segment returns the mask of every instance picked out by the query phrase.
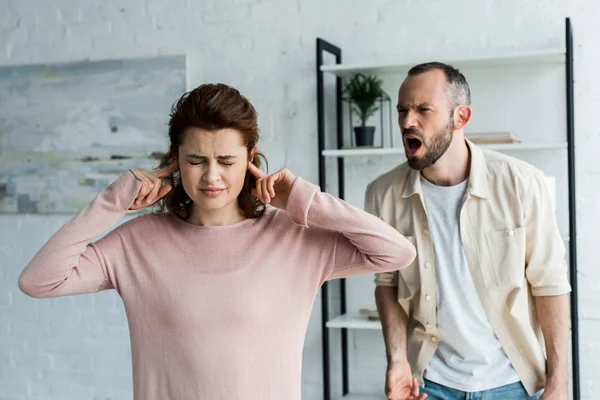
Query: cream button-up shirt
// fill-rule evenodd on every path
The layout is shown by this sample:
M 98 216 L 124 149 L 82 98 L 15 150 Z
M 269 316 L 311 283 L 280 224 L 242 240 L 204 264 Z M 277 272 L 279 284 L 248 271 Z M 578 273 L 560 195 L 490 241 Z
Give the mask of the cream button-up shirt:
M 544 173 L 524 162 L 499 153 L 479 148 L 467 140 L 471 155 L 470 175 L 459 219 L 460 231 L 467 262 L 480 300 L 497 337 L 530 396 L 545 387 L 546 372 L 545 348 L 535 306 L 535 297 L 566 294 L 571 291 L 565 259 L 565 247 L 558 229 L 550 195 L 546 187 Z M 375 274 L 375 285 L 397 287 L 399 302 L 409 317 L 407 343 L 407 355 L 414 375 L 423 385 L 423 372 L 435 353 L 440 339 L 436 326 L 436 280 L 434 244 L 429 231 L 427 212 L 424 205 L 420 172 L 412 169 L 405 163 L 372 181 L 366 189 L 365 209 L 391 225 L 413 242 L 417 250 L 417 259 L 407 268 L 394 272 Z

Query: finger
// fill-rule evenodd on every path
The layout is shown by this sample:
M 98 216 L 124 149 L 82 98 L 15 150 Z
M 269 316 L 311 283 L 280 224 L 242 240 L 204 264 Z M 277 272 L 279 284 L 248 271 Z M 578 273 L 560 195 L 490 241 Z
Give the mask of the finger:
M 135 201 L 130 205 L 129 210 L 137 210 L 138 208 L 137 204 L 135 202 Z
M 154 186 L 153 188 L 148 195 L 146 199 L 146 203 L 149 204 L 153 203 L 153 202 L 158 196 L 159 191 L 162 187 L 162 183 L 161 179 L 157 178 L 156 177 L 153 181 Z
M 248 169 L 257 179 L 261 179 L 267 176 L 267 174 L 258 168 L 253 164 L 250 161 L 248 164 Z
M 267 180 L 267 186 L 268 192 L 271 196 L 273 199 L 276 195 L 275 188 L 275 184 L 279 179 L 279 173 L 278 173 L 271 175 Z
M 158 178 L 165 178 L 169 176 L 173 173 L 177 171 L 179 167 L 178 166 L 178 162 L 176 161 L 169 165 L 160 169 L 155 171 L 153 175 Z
M 136 178 L 137 176 L 140 180 L 141 184 L 135 199 L 136 203 L 139 198 L 140 198 L 141 194 L 144 189 L 145 180 L 145 176 L 142 169 L 137 169 L 135 170 L 136 174 Z
M 153 205 L 160 201 L 163 197 L 164 197 L 172 190 L 172 186 L 170 185 L 163 185 L 165 186 L 161 186 L 158 192 L 156 197 L 153 200 L 151 204 Z
M 139 198 L 139 202 L 140 204 L 145 201 L 145 200 L 149 193 L 153 190 L 155 185 L 154 184 L 148 177 L 145 177 L 143 189 L 145 190 L 141 191 L 140 190 Z
M 387 388 L 386 391 L 386 396 L 388 400 L 394 400 L 398 397 L 393 389 L 394 388 Z
M 142 203 L 144 199 L 147 192 L 148 186 L 148 182 L 145 180 L 143 180 L 139 191 L 133 204 L 131 208 L 134 209 L 140 209 L 145 207 L 146 205 Z
M 262 189 L 262 179 L 258 179 L 256 183 L 256 189 L 255 187 L 256 192 L 256 196 L 260 201 L 264 203 L 265 202 L 264 199 Z
M 385 390 L 385 394 L 388 399 L 391 399 L 393 395 L 393 388 L 391 384 L 387 382 L 386 383 Z
M 412 383 L 411 395 L 415 397 L 417 397 L 419 394 L 419 387 L 418 382 L 416 378 L 413 378 Z
M 144 196 L 146 196 L 153 188 L 153 177 L 148 177 L 149 173 L 146 173 L 144 176 L 144 182 L 146 183 L 145 188 Z
M 266 204 L 270 203 L 271 199 L 269 189 L 269 180 L 267 179 L 262 179 L 261 181 L 262 193 L 264 197 Z
M 135 200 L 134 198 L 134 203 L 137 203 L 137 201 L 140 197 L 140 194 L 142 190 L 144 185 L 144 181 L 142 179 L 140 186 L 140 187 L 137 194 L 136 195 Z
M 165 196 L 172 190 L 172 186 L 168 184 L 161 187 L 158 193 L 158 196 L 156 200 L 157 201 L 161 199 Z
M 142 180 L 141 185 L 136 198 L 135 203 L 138 206 L 146 195 L 148 191 L 148 183 L 144 177 L 144 180 Z

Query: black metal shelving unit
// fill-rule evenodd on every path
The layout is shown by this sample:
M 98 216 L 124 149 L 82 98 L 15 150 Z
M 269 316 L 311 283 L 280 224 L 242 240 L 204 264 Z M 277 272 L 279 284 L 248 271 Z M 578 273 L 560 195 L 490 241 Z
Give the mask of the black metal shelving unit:
M 569 236 L 569 248 L 570 282 L 572 289 L 570 302 L 571 316 L 572 387 L 573 399 L 580 400 L 579 349 L 579 327 L 577 287 L 577 256 L 576 201 L 575 144 L 574 105 L 574 53 L 572 24 L 570 18 L 565 19 L 565 36 L 566 50 L 565 54 L 566 114 L 568 182 Z M 328 54 L 334 56 L 336 64 L 342 64 L 342 49 L 320 38 L 316 38 L 317 111 L 318 117 L 319 185 L 325 190 L 327 177 L 326 158 L 323 154 L 326 142 L 325 111 L 325 97 L 324 72 L 321 68 L 324 64 L 324 56 Z M 322 309 L 322 319 L 323 393 L 324 400 L 331 400 L 331 390 L 330 335 L 326 323 L 330 318 L 329 295 L 330 282 L 326 282 L 321 289 Z M 336 130 L 337 148 L 341 149 L 343 145 L 342 80 L 337 75 L 335 85 L 336 107 Z M 348 346 L 348 333 L 346 328 L 341 328 L 342 394 L 347 395 L 349 391 Z M 345 199 L 344 157 L 337 157 L 338 180 L 338 197 Z M 346 314 L 346 284 L 345 279 L 340 279 L 340 300 L 339 315 Z

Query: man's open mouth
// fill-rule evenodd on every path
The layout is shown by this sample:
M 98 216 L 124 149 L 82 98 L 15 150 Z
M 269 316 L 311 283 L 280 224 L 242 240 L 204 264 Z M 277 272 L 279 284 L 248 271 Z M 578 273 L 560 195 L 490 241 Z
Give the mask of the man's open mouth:
M 405 137 L 405 147 L 407 151 L 408 155 L 415 155 L 418 151 L 421 148 L 422 144 L 421 140 L 415 137 Z

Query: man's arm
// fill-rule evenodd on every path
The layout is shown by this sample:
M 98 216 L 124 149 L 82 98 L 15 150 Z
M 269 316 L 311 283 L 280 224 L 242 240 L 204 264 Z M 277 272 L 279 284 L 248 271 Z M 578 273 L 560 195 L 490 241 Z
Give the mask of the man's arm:
M 406 352 L 407 330 L 408 317 L 399 303 L 397 299 L 397 287 L 378 286 L 375 291 L 376 304 L 382 325 L 388 363 L 398 361 L 403 361 L 407 359 Z
M 377 309 L 381 320 L 388 363 L 386 375 L 385 393 L 388 400 L 423 400 L 428 396 L 424 394 L 420 395 L 417 380 L 413 379 L 411 369 L 407 357 L 407 334 L 408 318 L 398 301 L 398 290 L 399 274 L 397 270 L 393 272 L 375 273 L 375 281 L 376 287 L 375 294 Z M 379 205 L 375 198 L 373 184 L 368 184 L 365 195 L 365 210 L 376 216 L 380 216 Z
M 386 377 L 386 381 L 385 392 L 388 399 L 393 400 L 423 400 L 427 395 L 419 395 L 419 390 L 417 381 L 412 376 L 411 368 L 407 358 L 407 331 L 408 319 L 406 314 L 398 302 L 397 297 L 398 286 L 377 286 L 375 293 L 377 307 L 382 325 L 388 363 Z
M 568 387 L 567 356 L 567 350 L 569 323 L 569 308 L 568 294 L 571 290 L 568 278 L 568 271 L 565 259 L 565 247 L 558 228 L 555 211 L 552 205 L 550 194 L 546 186 L 544 177 L 541 172 L 531 177 L 525 186 L 527 188 L 523 203 L 524 223 L 526 230 L 526 277 L 531 287 L 532 293 L 535 297 L 537 314 L 544 338 L 547 356 L 547 382 L 546 389 L 541 399 L 550 400 L 567 398 Z
M 540 296 L 536 297 L 536 306 L 538 318 L 541 326 L 544 338 L 547 356 L 547 380 L 545 397 L 550 398 L 566 398 L 568 391 L 568 377 L 567 354 L 569 323 L 569 305 L 568 294 L 553 296 Z

